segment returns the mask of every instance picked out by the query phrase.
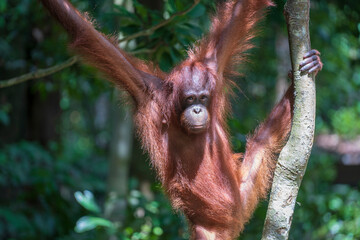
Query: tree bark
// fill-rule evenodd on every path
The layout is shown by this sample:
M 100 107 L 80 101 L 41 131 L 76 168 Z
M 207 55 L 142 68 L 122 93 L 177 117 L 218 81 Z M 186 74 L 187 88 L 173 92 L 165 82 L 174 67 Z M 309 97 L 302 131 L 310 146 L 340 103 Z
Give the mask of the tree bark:
M 126 196 L 128 192 L 129 165 L 132 155 L 132 147 L 134 131 L 133 128 L 133 121 L 132 112 L 130 106 L 123 104 L 120 107 L 118 103 L 119 99 L 123 99 L 128 97 L 126 92 L 121 90 L 115 89 L 113 94 L 114 96 L 111 102 L 111 129 L 113 129 L 110 145 L 108 182 L 108 200 L 105 206 L 105 216 L 113 221 L 123 222 L 126 215 Z M 113 6 L 115 4 L 122 4 L 130 9 L 132 5 L 130 1 L 114 2 L 111 0 L 109 5 Z M 115 239 L 113 235 L 110 239 Z
M 291 60 L 295 87 L 295 93 L 294 114 L 292 128 L 288 142 L 281 153 L 275 171 L 271 194 L 263 232 L 262 240 L 284 239 L 288 239 L 291 224 L 298 191 L 307 166 L 308 159 L 310 155 L 313 143 L 315 123 L 315 83 L 313 74 L 305 75 L 301 75 L 299 69 L 299 65 L 305 53 L 310 50 L 309 23 L 309 16 L 310 0 L 288 0 L 285 5 L 284 12 L 288 28 Z
M 112 106 L 112 112 L 111 117 L 113 133 L 110 145 L 109 169 L 108 178 L 108 200 L 106 204 L 105 211 L 106 217 L 114 221 L 123 221 L 125 217 L 126 205 L 126 197 L 128 190 L 128 183 L 129 165 L 132 151 L 133 133 L 132 113 L 129 106 L 124 105 L 119 108 L 117 104 L 113 103 Z M 125 92 L 114 89 L 115 95 L 114 99 L 118 99 L 120 94 L 124 96 Z

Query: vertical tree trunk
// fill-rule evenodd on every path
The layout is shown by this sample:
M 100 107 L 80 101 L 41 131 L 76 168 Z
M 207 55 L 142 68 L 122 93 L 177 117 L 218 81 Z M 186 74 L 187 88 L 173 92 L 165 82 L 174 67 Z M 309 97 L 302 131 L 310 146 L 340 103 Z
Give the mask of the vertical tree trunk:
M 106 217 L 112 220 L 121 222 L 124 220 L 126 212 L 126 197 L 128 190 L 128 181 L 129 165 L 132 153 L 133 133 L 133 121 L 130 107 L 124 104 L 119 105 L 119 98 L 124 99 L 128 93 L 115 89 L 111 103 L 111 122 L 112 136 L 110 144 L 109 164 L 108 183 L 108 200 L 105 207 L 105 213 Z M 132 8 L 132 5 L 130 1 L 120 1 L 114 0 L 115 4 L 122 4 L 128 8 Z M 111 6 L 113 6 L 112 2 Z
M 295 87 L 295 94 L 294 115 L 292 128 L 288 142 L 281 153 L 278 162 L 275 172 L 269 204 L 262 238 L 263 240 L 284 239 L 288 239 L 294 209 L 299 188 L 306 169 L 308 159 L 310 155 L 313 143 L 315 122 L 315 84 L 313 75 L 301 75 L 299 69 L 299 64 L 306 52 L 310 50 L 309 25 L 309 14 L 310 0 L 288 0 L 285 6 L 284 12 L 286 19 L 288 28 L 291 58 Z
M 58 139 L 57 124 L 58 126 L 61 114 L 60 103 L 60 94 L 59 90 L 53 91 L 47 93 L 46 97 L 44 97 L 40 94 L 38 92 L 34 93 L 31 91 L 31 87 L 36 83 L 28 83 L 28 99 L 27 103 L 29 108 L 28 111 L 27 131 L 26 136 L 28 140 L 38 142 L 45 146 L 51 141 L 54 141 Z
M 113 137 L 111 141 L 111 149 L 109 166 L 108 185 L 108 195 L 109 199 L 106 206 L 105 215 L 113 221 L 123 221 L 125 216 L 126 204 L 126 200 L 125 198 L 127 193 L 129 164 L 131 158 L 133 138 L 133 124 L 131 110 L 128 106 L 121 105 L 119 109 L 117 102 L 115 102 L 112 111 L 113 133 Z M 104 5 L 107 9 L 115 4 L 125 6 L 129 11 L 133 11 L 133 5 L 131 0 L 109 0 L 107 4 Z M 163 0 L 141 0 L 140 2 L 152 9 L 161 9 L 163 4 Z M 122 99 L 126 93 L 123 91 L 115 90 L 115 95 L 120 95 Z
M 6 125 L 0 123 L 0 147 L 6 144 L 10 144 L 22 140 L 26 140 L 40 143 L 47 148 L 50 141 L 56 141 L 58 138 L 57 126 L 59 123 L 61 113 L 60 104 L 60 94 L 59 90 L 44 90 L 47 94 L 40 94 L 38 90 L 34 91 L 35 82 L 28 82 L 0 90 L 0 108 L 6 107 L 10 109 L 9 114 L 9 123 Z M 36 38 L 34 32 L 39 22 L 32 19 L 28 26 L 34 26 L 34 29 L 29 29 L 28 34 L 25 34 L 28 38 L 13 42 L 12 48 L 16 50 L 16 54 L 12 54 L 21 64 L 13 64 L 9 58 L 8 66 L 16 65 L 15 70 L 8 69 L 5 65 L 5 59 L 0 59 L 0 79 L 6 79 L 15 76 L 20 73 L 27 72 L 35 66 L 27 63 L 36 62 L 33 58 L 32 50 L 37 44 L 41 44 L 42 38 L 46 38 L 51 37 L 51 32 L 39 30 L 42 37 Z M 12 34 L 10 29 L 2 28 L 1 36 L 6 36 Z M 51 24 L 49 23 L 42 29 L 51 29 Z M 49 77 L 46 81 L 50 81 L 51 77 Z
M 110 150 L 109 164 L 108 187 L 108 199 L 105 211 L 105 216 L 114 221 L 123 221 L 125 216 L 126 204 L 126 199 L 125 199 L 128 189 L 128 180 L 129 164 L 131 157 L 133 138 L 133 127 L 131 110 L 129 106 L 125 106 L 123 105 L 120 107 L 115 103 L 119 97 L 118 95 L 123 95 L 126 93 L 118 90 L 114 90 L 114 98 L 111 116 L 113 137 L 112 135 Z

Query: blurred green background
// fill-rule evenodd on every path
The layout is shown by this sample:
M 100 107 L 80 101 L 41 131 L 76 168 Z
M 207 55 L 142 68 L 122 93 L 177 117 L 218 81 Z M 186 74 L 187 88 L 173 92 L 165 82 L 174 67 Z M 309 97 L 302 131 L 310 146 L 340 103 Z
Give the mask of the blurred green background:
M 131 122 L 131 107 L 123 104 L 123 93 L 116 91 L 94 68 L 81 64 L 76 64 L 47 77 L 0 89 L 0 239 L 189 239 L 183 215 L 172 210 L 149 164 L 148 156 L 141 149 Z M 356 0 L 312 0 L 311 5 L 311 17 L 310 26 L 312 46 L 321 52 L 324 68 L 317 78 L 317 98 L 316 141 L 297 201 L 290 239 L 330 239 L 345 240 L 360 239 L 360 55 L 360 3 Z M 270 9 L 267 17 L 260 25 L 261 33 L 255 42 L 258 47 L 250 51 L 250 63 L 238 67 L 246 76 L 236 80 L 240 88 L 232 102 L 232 117 L 228 120 L 231 130 L 233 148 L 237 151 L 243 151 L 246 137 L 265 117 L 287 86 L 287 73 L 290 69 L 286 27 L 282 13 L 284 1 L 276 1 L 277 6 Z M 72 55 L 67 50 L 68 38 L 65 32 L 49 15 L 37 0 L 0 0 L 0 81 L 39 69 L 50 67 L 63 62 Z M 140 58 L 156 61 L 163 70 L 167 71 L 186 57 L 186 48 L 205 33 L 209 25 L 209 17 L 214 12 L 216 1 L 202 0 L 189 12 L 178 16 L 169 23 L 153 32 L 120 44 L 123 48 Z M 73 4 L 82 11 L 88 11 L 96 20 L 97 26 L 102 31 L 122 38 L 148 29 L 175 14 L 189 9 L 194 2 L 190 0 L 141 0 L 134 1 L 104 0 L 72 0 Z M 260 239 L 267 205 L 265 200 L 259 206 L 240 239 Z

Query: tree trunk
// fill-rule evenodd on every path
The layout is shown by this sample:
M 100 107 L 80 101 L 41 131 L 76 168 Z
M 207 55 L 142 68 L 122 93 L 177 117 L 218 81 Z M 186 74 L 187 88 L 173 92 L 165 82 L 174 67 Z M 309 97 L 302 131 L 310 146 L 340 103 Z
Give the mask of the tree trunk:
M 108 200 L 106 205 L 105 216 L 114 221 L 123 221 L 125 216 L 126 204 L 126 199 L 125 199 L 128 189 L 128 180 L 129 164 L 131 157 L 133 138 L 133 128 L 132 117 L 130 107 L 124 105 L 120 107 L 113 102 L 112 112 L 111 116 L 113 135 L 111 140 L 109 164 L 108 183 Z M 118 99 L 118 95 L 125 95 L 123 91 L 114 90 L 115 94 L 114 99 Z
M 306 52 L 310 50 L 309 25 L 309 12 L 310 0 L 288 0 L 285 6 L 284 12 L 286 19 L 288 28 L 291 58 L 295 87 L 295 93 L 294 114 L 292 128 L 288 142 L 281 153 L 275 171 L 271 194 L 262 238 L 263 240 L 284 239 L 288 239 L 294 209 L 299 188 L 306 169 L 308 159 L 310 155 L 313 143 L 315 122 L 315 84 L 313 74 L 307 75 L 301 75 L 299 69 L 299 64 Z
M 126 98 L 127 92 L 115 89 L 111 103 L 111 113 L 110 117 L 112 133 L 112 136 L 110 144 L 109 165 L 108 182 L 108 200 L 105 207 L 105 216 L 113 221 L 123 222 L 126 214 L 126 197 L 128 190 L 128 183 L 129 165 L 132 154 L 132 147 L 134 131 L 133 130 L 133 121 L 131 108 L 125 104 L 119 105 L 119 98 L 122 99 Z M 132 5 L 130 1 L 122 1 L 120 2 L 115 0 L 111 5 L 116 4 L 121 4 L 125 6 L 129 9 L 132 9 Z

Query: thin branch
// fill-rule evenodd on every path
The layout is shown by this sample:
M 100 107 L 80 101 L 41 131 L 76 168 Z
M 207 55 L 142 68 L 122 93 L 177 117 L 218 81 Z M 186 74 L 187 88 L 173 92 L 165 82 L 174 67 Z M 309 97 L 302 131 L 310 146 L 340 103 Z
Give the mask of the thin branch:
M 58 64 L 52 67 L 44 69 L 40 69 L 36 71 L 32 72 L 13 78 L 6 80 L 0 81 L 0 88 L 4 88 L 12 86 L 29 80 L 41 78 L 52 74 L 62 70 L 73 65 L 78 61 L 78 58 L 79 57 L 75 56 L 70 58 L 64 62 L 60 64 Z
M 142 49 L 134 51 L 129 52 L 133 55 L 144 54 L 150 54 L 155 52 L 156 50 L 156 46 L 155 48 L 149 49 Z
M 200 0 L 194 0 L 194 2 L 192 6 L 185 10 L 174 14 L 169 18 L 150 28 L 128 36 L 119 40 L 119 42 L 128 41 L 142 36 L 146 36 L 150 35 L 155 31 L 160 28 L 168 24 L 172 21 L 178 16 L 181 16 L 186 14 L 192 10 L 195 6 L 199 4 Z
M 71 66 L 76 63 L 80 59 L 76 56 L 70 58 L 66 61 L 46 69 L 42 69 L 29 73 L 13 78 L 6 80 L 0 81 L 0 89 L 12 86 L 29 80 L 41 78 L 52 74 L 62 70 L 63 69 Z M 168 24 L 176 18 L 176 17 L 184 15 L 191 11 L 195 6 L 199 4 L 200 0 L 195 0 L 192 6 L 185 10 L 174 14 L 169 18 L 150 28 L 128 36 L 123 38 L 119 40 L 119 43 L 122 42 L 131 40 L 142 36 L 146 36 L 150 35 L 155 31 L 160 28 Z M 138 55 L 138 52 L 133 53 Z

